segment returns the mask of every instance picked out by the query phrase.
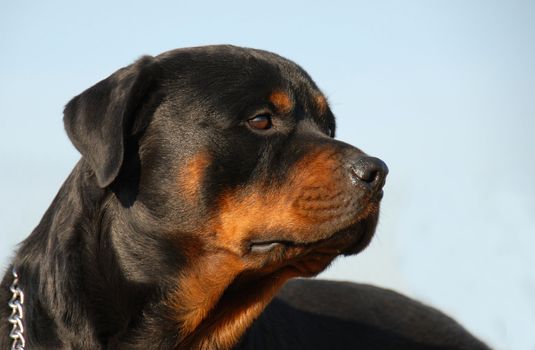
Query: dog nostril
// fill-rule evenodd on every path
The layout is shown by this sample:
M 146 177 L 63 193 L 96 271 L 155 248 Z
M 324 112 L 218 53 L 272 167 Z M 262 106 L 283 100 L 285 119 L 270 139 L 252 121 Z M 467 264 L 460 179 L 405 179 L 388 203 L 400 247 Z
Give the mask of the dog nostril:
M 374 181 L 378 174 L 376 171 L 367 171 L 367 169 L 361 168 L 352 168 L 352 170 L 356 177 L 360 180 L 367 183 L 370 183 Z
M 371 186 L 375 189 L 380 189 L 384 184 L 386 176 L 388 173 L 388 168 L 385 163 L 381 160 L 377 158 L 364 156 L 359 158 L 352 164 L 351 169 L 352 174 L 355 181 L 362 182 L 367 184 Z

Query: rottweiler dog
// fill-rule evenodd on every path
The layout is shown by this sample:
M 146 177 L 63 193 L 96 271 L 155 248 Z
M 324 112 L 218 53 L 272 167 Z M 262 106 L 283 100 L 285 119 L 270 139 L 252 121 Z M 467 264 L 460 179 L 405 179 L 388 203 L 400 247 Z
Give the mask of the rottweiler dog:
M 67 135 L 82 156 L 35 230 L 20 246 L 0 286 L 0 299 L 5 306 L 0 311 L 0 347 L 22 346 L 27 349 L 265 349 L 481 349 L 487 348 L 452 320 L 437 311 L 392 292 L 366 285 L 289 279 L 314 276 L 326 268 L 338 255 L 357 254 L 369 244 L 377 223 L 382 190 L 388 170 L 384 162 L 334 138 L 336 123 L 325 96 L 302 68 L 287 59 L 265 51 L 229 46 L 211 46 L 173 50 L 154 57 L 145 57 L 116 72 L 71 100 L 63 111 Z M 24 301 L 17 295 L 8 308 L 8 303 L 18 289 L 24 293 Z M 13 309 L 14 331 L 8 319 Z

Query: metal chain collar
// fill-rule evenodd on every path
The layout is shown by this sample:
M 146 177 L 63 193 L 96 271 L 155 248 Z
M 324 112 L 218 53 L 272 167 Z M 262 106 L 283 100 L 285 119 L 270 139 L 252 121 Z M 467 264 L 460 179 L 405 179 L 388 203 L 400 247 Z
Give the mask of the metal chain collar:
M 11 346 L 11 350 L 24 350 L 25 346 L 24 330 L 23 323 L 23 313 L 24 295 L 23 291 L 19 288 L 18 283 L 18 275 L 14 267 L 12 271 L 13 277 L 13 282 L 10 288 L 11 293 L 12 291 L 12 296 L 8 304 L 12 310 L 11 314 L 8 319 L 11 324 L 13 325 L 10 333 L 10 337 L 13 341 Z

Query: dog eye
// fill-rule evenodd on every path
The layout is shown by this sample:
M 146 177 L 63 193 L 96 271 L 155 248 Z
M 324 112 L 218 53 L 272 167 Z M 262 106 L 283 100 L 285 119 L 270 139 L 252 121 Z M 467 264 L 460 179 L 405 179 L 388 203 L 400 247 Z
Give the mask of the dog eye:
M 327 131 L 327 135 L 332 138 L 334 138 L 335 134 L 334 133 L 334 124 L 333 126 L 332 124 L 328 126 Z
M 272 119 L 271 115 L 267 114 L 260 114 L 248 120 L 248 122 L 249 126 L 253 128 L 253 129 L 264 130 L 270 129 L 272 126 Z

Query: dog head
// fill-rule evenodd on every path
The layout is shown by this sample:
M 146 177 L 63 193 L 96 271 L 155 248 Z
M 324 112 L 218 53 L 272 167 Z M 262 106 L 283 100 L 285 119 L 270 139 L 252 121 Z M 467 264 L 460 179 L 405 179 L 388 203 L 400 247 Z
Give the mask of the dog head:
M 168 291 L 165 300 L 170 316 L 176 322 L 180 345 L 228 347 L 235 343 L 245 328 L 287 279 L 298 276 L 313 276 L 326 268 L 336 256 L 360 252 L 369 243 L 376 226 L 383 186 L 388 170 L 384 163 L 343 142 L 334 139 L 335 121 L 325 96 L 301 67 L 273 53 L 229 46 L 213 46 L 170 51 L 156 57 L 146 57 L 108 77 L 72 100 L 66 107 L 64 120 L 68 135 L 93 173 L 94 183 L 109 195 L 111 233 L 120 264 L 129 278 L 145 283 L 164 283 Z

